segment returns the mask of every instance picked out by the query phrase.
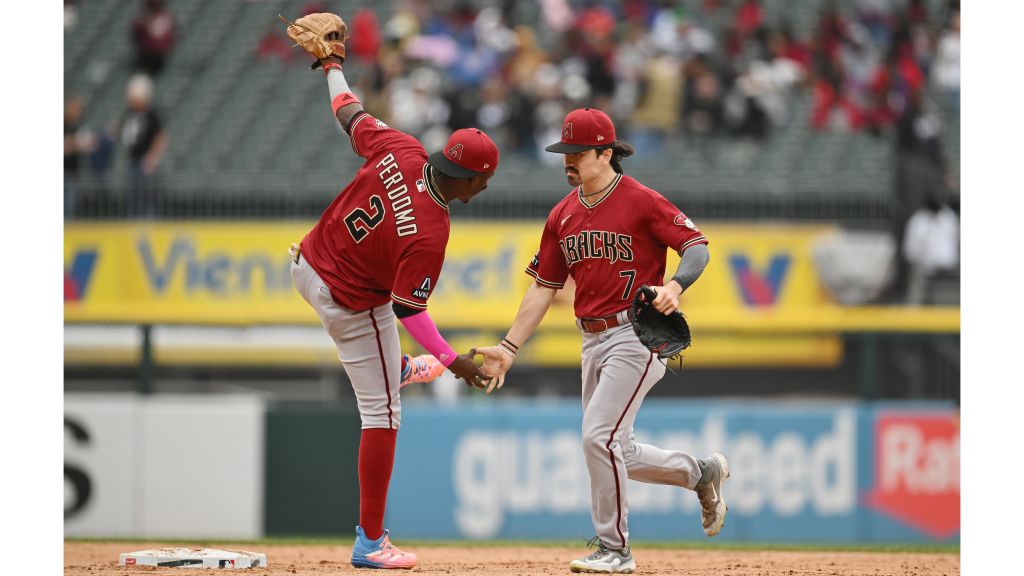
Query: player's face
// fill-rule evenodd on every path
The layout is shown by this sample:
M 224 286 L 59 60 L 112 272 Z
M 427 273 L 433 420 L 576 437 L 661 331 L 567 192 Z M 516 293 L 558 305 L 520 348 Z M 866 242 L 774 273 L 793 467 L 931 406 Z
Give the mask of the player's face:
M 488 182 L 495 172 L 493 171 L 486 174 L 479 175 L 467 180 L 468 184 L 465 193 L 459 196 L 459 199 L 464 203 L 468 203 L 469 200 L 487 188 Z
M 564 154 L 563 164 L 569 185 L 574 187 L 600 176 L 608 164 L 608 159 L 611 155 L 611 151 L 604 151 L 600 154 L 593 148 L 582 152 Z

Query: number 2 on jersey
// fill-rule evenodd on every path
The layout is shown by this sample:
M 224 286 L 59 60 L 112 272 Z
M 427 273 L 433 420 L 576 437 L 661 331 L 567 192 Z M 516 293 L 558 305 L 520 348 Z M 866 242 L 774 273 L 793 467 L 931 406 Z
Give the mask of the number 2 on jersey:
M 374 214 L 372 214 L 361 208 L 355 209 L 347 215 L 344 219 L 347 229 L 357 244 L 362 241 L 367 235 L 383 221 L 385 214 L 385 207 L 380 197 L 376 195 L 370 196 L 370 207 Z
M 622 297 L 623 300 L 629 299 L 632 293 L 632 289 L 635 279 L 636 271 L 632 269 L 630 270 L 619 271 L 619 276 L 622 277 L 628 278 Z

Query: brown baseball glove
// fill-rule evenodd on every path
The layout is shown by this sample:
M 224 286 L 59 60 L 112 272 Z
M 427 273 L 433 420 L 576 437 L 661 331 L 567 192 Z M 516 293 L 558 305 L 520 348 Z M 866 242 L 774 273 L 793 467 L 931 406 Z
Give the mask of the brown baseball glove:
M 286 31 L 288 36 L 299 46 L 318 59 L 313 63 L 312 68 L 317 68 L 323 59 L 334 55 L 344 61 L 346 53 L 345 42 L 348 37 L 347 26 L 342 18 L 332 13 L 311 13 L 291 22 L 279 15 L 280 19 L 288 25 Z

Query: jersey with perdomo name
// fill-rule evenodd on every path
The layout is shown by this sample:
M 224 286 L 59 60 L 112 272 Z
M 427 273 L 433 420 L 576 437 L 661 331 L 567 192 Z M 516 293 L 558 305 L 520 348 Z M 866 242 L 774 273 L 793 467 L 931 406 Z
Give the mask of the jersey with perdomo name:
M 429 296 L 436 285 L 442 266 L 450 231 L 449 207 L 426 172 L 427 153 L 415 138 L 391 128 L 371 115 L 364 113 L 354 118 L 350 126 L 350 137 L 353 150 L 366 161 L 348 186 L 336 197 L 301 243 L 301 253 L 330 289 L 331 295 L 340 306 L 357 311 L 379 306 L 391 300 L 411 308 L 425 310 Z
M 629 307 L 633 296 L 641 285 L 660 286 L 664 283 L 667 247 L 680 252 L 696 244 L 707 244 L 708 240 L 687 216 L 661 194 L 644 186 L 629 176 L 617 175 L 609 194 L 592 205 L 581 196 L 581 188 L 576 188 L 552 209 L 546 222 L 538 252 L 526 270 L 543 287 L 562 288 L 568 275 L 572 275 L 576 285 L 574 303 L 576 316 L 580 318 L 598 318 L 615 314 Z

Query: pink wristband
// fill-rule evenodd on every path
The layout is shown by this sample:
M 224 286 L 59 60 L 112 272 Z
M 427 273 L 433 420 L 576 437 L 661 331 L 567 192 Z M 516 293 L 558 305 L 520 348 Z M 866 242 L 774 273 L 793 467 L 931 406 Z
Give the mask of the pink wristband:
M 433 355 L 446 367 L 453 363 L 458 355 L 439 333 L 435 324 L 425 310 L 424 311 L 401 319 L 401 323 L 413 338 L 425 349 Z
M 360 103 L 359 99 L 351 92 L 346 92 L 335 97 L 332 102 L 332 111 L 336 114 L 339 109 L 349 104 Z

